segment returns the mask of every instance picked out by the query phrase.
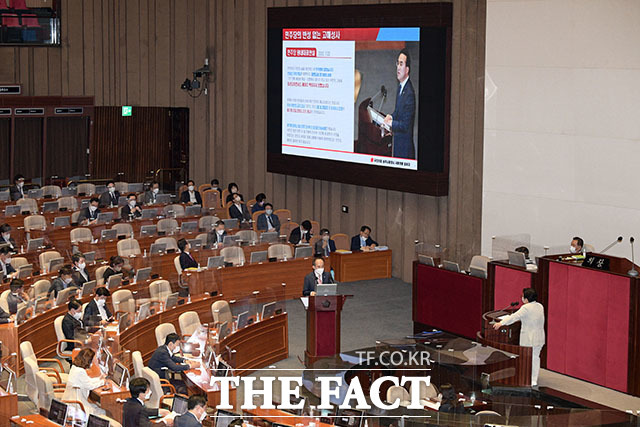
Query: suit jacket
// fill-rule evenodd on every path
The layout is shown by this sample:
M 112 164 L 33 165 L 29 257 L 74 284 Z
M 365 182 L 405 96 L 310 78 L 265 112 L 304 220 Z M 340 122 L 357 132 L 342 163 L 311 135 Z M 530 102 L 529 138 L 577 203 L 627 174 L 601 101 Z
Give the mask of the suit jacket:
M 157 192 L 159 193 L 154 195 L 152 191 L 147 191 L 144 193 L 143 202 L 145 204 L 154 204 L 156 203 L 156 199 L 159 194 L 161 194 L 161 192 Z
M 361 251 L 360 235 L 359 234 L 353 237 L 352 237 L 350 250 L 353 251 Z M 370 246 L 372 244 L 378 245 L 376 241 L 375 241 L 369 236 L 366 241 L 366 246 Z
M 303 296 L 309 296 L 311 292 L 316 291 L 316 286 L 318 281 L 316 275 L 314 271 L 313 271 L 305 276 L 304 281 Z M 324 271 L 322 277 L 322 284 L 330 284 L 334 283 L 333 279 L 330 272 Z
M 20 303 L 24 301 L 21 297 L 17 296 L 16 297 L 13 293 L 9 293 L 7 297 L 7 302 L 10 314 L 16 314 L 17 312 L 17 308 Z
M 174 417 L 174 427 L 198 427 L 202 425 L 197 419 L 190 411 L 180 416 Z
M 57 277 L 57 278 L 53 280 L 48 291 L 48 295 L 49 295 L 54 292 L 54 296 L 57 298 L 59 292 L 69 287 L 73 287 L 74 286 L 73 281 L 68 284 L 64 283 L 61 277 Z
M 504 319 L 500 322 L 504 325 L 509 325 L 518 321 L 521 321 L 520 340 L 519 346 L 536 347 L 542 347 L 545 343 L 545 333 L 544 328 L 545 318 L 543 306 L 537 302 L 531 302 L 521 306 L 519 310 Z
M 100 314 L 98 306 L 95 300 L 96 299 L 92 299 L 85 308 L 82 322 L 86 326 L 94 326 L 100 323 L 94 319 L 99 318 Z M 112 314 L 105 303 L 105 310 L 108 317 L 112 317 Z
M 130 219 L 131 209 L 129 205 L 128 204 L 122 208 L 121 211 L 121 218 L 126 221 Z M 136 218 L 138 218 L 142 216 L 142 212 L 140 211 L 135 211 L 132 215 Z
M 161 379 L 166 379 L 166 370 L 161 368 L 167 368 L 171 371 L 176 372 L 184 371 L 190 369 L 188 365 L 182 364 L 185 360 L 178 356 L 170 355 L 166 345 L 162 345 L 155 350 L 148 364 L 148 367 L 155 371 Z
M 9 244 L 12 250 L 16 248 L 16 244 L 15 241 L 11 236 L 7 242 L 1 235 L 0 237 L 0 245 L 7 244 Z
M 16 185 L 12 185 L 9 190 L 10 192 L 10 196 L 11 200 L 17 200 L 23 198 L 23 193 L 25 193 L 24 186 L 22 190 L 23 192 L 22 194 L 19 189 Z
M 323 244 L 323 243 L 322 239 L 316 242 L 314 246 L 314 254 L 318 255 L 327 256 L 332 252 L 336 251 L 335 241 L 331 239 L 329 239 L 327 243 L 328 245 L 328 252 L 327 252 L 322 248 Z
M 264 214 L 259 215 L 257 219 L 257 229 L 261 231 L 267 231 L 268 229 L 267 217 L 266 213 L 262 213 Z M 278 233 L 281 226 L 278 216 L 274 214 L 271 214 L 270 217 L 273 226 Z
M 395 108 L 392 114 L 393 120 L 392 124 L 393 140 L 393 156 L 402 158 L 415 159 L 415 151 L 413 141 L 413 135 L 416 105 L 415 100 L 415 93 L 410 77 L 406 83 L 402 91 L 396 98 Z
M 182 252 L 179 257 L 180 265 L 183 270 L 187 268 L 196 268 L 198 267 L 198 263 L 189 254 Z
M 120 274 L 122 273 L 123 275 L 123 280 L 125 276 L 125 275 L 123 271 L 117 272 L 110 266 L 108 267 L 107 267 L 103 273 L 103 276 L 105 287 L 108 282 L 109 277 L 113 275 Z
M 260 205 L 256 202 L 252 207 L 251 210 L 251 214 L 252 214 L 259 211 L 263 211 L 265 210 L 264 203 L 262 206 Z
M 181 192 L 180 201 L 180 203 L 189 203 L 190 201 L 190 196 L 188 190 Z M 198 190 L 194 190 L 195 196 L 197 202 L 196 204 L 202 205 L 202 199 L 200 194 Z
M 100 198 L 100 202 L 99 206 L 101 207 L 105 207 L 109 206 L 113 203 L 113 206 L 118 206 L 118 202 L 120 195 L 120 193 L 116 190 L 113 194 L 113 195 L 108 191 L 105 192 L 101 194 Z
M 100 208 L 96 209 L 92 214 L 88 207 L 84 207 L 86 208 L 81 209 L 78 217 L 78 221 L 79 223 L 83 221 L 85 219 L 93 220 L 97 219 L 99 212 L 100 214 Z
M 0 274 L 2 274 L 4 269 L 5 270 L 6 270 L 6 275 L 7 275 L 14 273 L 16 271 L 14 267 L 9 263 L 4 264 L 4 268 L 3 269 L 3 264 L 1 260 L 0 263 Z
M 10 321 L 9 317 L 10 317 L 11 314 L 5 311 L 0 307 L 0 324 L 5 323 L 9 323 Z
M 86 268 L 83 270 L 88 279 L 84 279 L 86 278 L 79 272 L 79 270 L 74 267 L 74 270 L 72 274 L 73 282 L 75 285 L 81 288 L 86 282 L 91 280 L 91 277 L 89 273 Z
M 67 312 L 63 319 L 62 323 L 62 327 L 63 333 L 66 339 L 73 340 L 75 336 L 75 331 L 82 328 L 82 323 L 76 319 Z M 67 351 L 71 351 L 75 347 L 75 343 L 66 343 L 67 347 L 66 348 Z
M 207 241 L 207 245 L 211 246 L 212 245 L 216 243 L 223 243 L 224 239 L 224 237 L 228 235 L 225 229 L 224 233 L 222 235 L 218 235 L 215 230 L 214 230 L 209 233 L 208 234 Z
M 240 221 L 245 220 L 249 221 L 251 217 L 245 204 L 243 204 L 245 203 L 241 204 L 241 210 L 234 204 L 232 204 L 229 208 L 229 216 L 232 218 L 238 219 Z
M 152 426 L 148 417 L 153 417 L 158 416 L 158 409 L 147 408 L 136 398 L 129 397 L 123 405 L 123 427 L 147 427 Z
M 291 231 L 289 239 L 289 243 L 296 244 L 300 243 L 301 239 L 301 230 L 299 226 Z M 310 230 L 305 234 L 305 237 L 304 242 L 309 242 L 312 236 Z

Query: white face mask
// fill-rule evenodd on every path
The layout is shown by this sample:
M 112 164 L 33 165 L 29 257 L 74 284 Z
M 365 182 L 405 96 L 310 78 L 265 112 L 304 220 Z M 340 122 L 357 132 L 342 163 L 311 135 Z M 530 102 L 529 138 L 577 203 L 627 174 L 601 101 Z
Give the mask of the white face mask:
M 315 271 L 318 276 L 321 276 L 323 274 L 324 270 L 324 268 L 316 268 Z
M 156 194 L 160 191 L 159 190 L 158 188 L 154 188 L 153 190 L 152 188 L 152 192 L 155 194 Z
M 267 215 L 270 215 L 274 212 L 270 209 L 268 209 L 265 211 Z
M 74 313 L 73 316 L 76 320 L 81 320 L 82 316 L 82 312 L 76 312 L 78 313 Z
M 10 233 L 3 233 L 2 235 L 5 240 L 9 240 L 10 238 Z
M 188 190 L 191 192 L 195 190 L 193 189 L 196 187 L 192 186 L 188 186 Z
M 22 188 L 24 184 L 23 182 L 18 182 L 17 186 L 20 188 Z
M 129 201 L 129 205 L 131 208 L 135 207 L 136 203 L 135 201 Z
M 83 270 L 85 269 L 86 265 L 86 263 L 82 262 L 84 263 L 80 263 L 77 265 L 78 269 Z
M 150 389 L 149 392 L 148 390 L 144 397 L 144 400 L 148 400 L 152 397 L 151 396 L 152 393 Z
M 217 234 L 219 235 L 223 235 L 225 230 L 216 230 Z
M 63 280 L 65 284 L 68 284 L 72 282 L 72 278 L 67 278 Z
M 106 302 L 104 299 L 99 299 L 97 300 L 96 301 L 97 305 L 100 306 L 104 306 Z
M 574 254 L 578 253 L 578 251 L 574 246 L 570 246 L 570 253 Z
M 95 206 L 91 206 L 93 205 L 89 206 L 89 210 L 92 212 L 96 211 L 97 207 Z
M 108 187 L 108 191 L 112 193 L 115 192 L 115 187 Z
M 6 257 L 5 262 L 5 264 L 10 264 L 12 260 L 12 258 L 10 257 Z
M 325 235 L 321 238 L 325 241 L 328 241 L 330 236 L 329 235 Z
M 236 188 L 232 188 L 231 191 L 231 193 L 235 193 L 233 194 L 237 193 L 238 190 Z

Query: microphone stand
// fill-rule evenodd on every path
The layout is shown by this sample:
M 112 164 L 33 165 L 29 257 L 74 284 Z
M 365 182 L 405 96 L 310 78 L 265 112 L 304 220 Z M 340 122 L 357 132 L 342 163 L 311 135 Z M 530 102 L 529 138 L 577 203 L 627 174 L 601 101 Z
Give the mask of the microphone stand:
M 606 247 L 600 252 L 600 254 L 604 254 L 607 251 L 612 247 L 623 240 L 622 236 L 619 236 L 616 240 Z
M 632 254 L 632 268 L 628 271 L 628 275 L 635 277 L 636 277 L 640 274 L 638 272 L 635 268 L 634 251 L 634 237 L 630 237 L 631 250 Z

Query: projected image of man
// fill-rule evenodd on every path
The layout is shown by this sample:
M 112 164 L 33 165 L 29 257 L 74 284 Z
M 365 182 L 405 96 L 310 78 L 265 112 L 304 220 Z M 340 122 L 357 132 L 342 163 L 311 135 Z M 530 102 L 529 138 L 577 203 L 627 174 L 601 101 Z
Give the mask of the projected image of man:
M 393 134 L 393 157 L 415 159 L 415 151 L 413 141 L 413 132 L 416 106 L 415 93 L 410 77 L 411 61 L 408 51 L 403 48 L 398 55 L 396 63 L 396 76 L 399 83 L 396 93 L 396 98 L 395 109 L 391 114 L 386 116 L 384 122 L 390 127 Z

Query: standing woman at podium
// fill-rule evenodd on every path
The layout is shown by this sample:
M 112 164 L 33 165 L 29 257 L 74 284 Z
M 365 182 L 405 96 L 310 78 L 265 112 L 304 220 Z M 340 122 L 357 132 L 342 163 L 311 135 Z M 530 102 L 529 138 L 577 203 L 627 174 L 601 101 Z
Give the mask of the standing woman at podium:
M 511 315 L 507 316 L 499 322 L 492 325 L 496 330 L 503 326 L 510 325 L 518 321 L 521 322 L 520 338 L 519 345 L 521 346 L 532 347 L 532 362 L 531 383 L 534 388 L 537 384 L 540 367 L 540 352 L 545 343 L 545 337 L 544 326 L 545 318 L 543 306 L 537 300 L 537 292 L 532 288 L 525 288 L 523 291 L 522 300 L 523 304 L 520 309 Z

